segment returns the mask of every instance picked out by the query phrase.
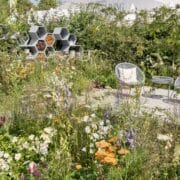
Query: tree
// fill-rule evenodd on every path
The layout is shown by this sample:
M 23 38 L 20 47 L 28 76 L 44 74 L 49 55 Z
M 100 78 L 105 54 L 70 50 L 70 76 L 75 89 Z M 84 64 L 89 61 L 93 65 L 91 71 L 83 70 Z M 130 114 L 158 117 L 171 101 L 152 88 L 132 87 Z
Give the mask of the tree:
M 31 2 L 28 0 L 17 0 L 16 9 L 19 14 L 23 14 L 28 12 L 33 6 Z
M 58 4 L 57 0 L 40 0 L 40 1 L 38 5 L 39 9 L 42 10 L 48 10 L 48 9 L 57 7 Z

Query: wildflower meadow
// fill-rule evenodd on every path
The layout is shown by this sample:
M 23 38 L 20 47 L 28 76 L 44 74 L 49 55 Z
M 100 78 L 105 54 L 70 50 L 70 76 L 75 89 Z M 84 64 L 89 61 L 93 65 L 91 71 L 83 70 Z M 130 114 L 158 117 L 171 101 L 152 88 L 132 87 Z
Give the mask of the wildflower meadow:
M 180 176 L 180 137 L 179 118 L 175 112 L 179 108 L 178 103 L 171 105 L 173 114 L 166 108 L 152 108 L 159 100 L 153 101 L 147 107 L 140 97 L 149 98 L 133 85 L 134 95 L 123 96 L 119 95 L 120 84 L 115 74 L 115 64 L 124 62 L 134 63 L 142 69 L 146 78 L 144 86 L 152 87 L 150 92 L 158 93 L 153 88 L 162 88 L 166 91 L 168 87 L 164 85 L 155 86 L 151 81 L 152 75 L 162 75 L 177 78 L 180 72 L 179 48 L 180 43 L 179 30 L 179 6 L 173 9 L 164 7 L 154 9 L 150 14 L 144 10 L 136 12 L 137 18 L 132 24 L 127 24 L 123 19 L 127 13 L 114 8 L 92 4 L 69 16 L 49 21 L 44 20 L 43 25 L 50 32 L 56 27 L 65 27 L 77 36 L 77 43 L 83 50 L 75 55 L 53 51 L 45 59 L 46 55 L 27 60 L 27 54 L 11 36 L 16 32 L 22 34 L 30 28 L 27 11 L 31 8 L 37 9 L 48 8 L 41 1 L 41 7 L 26 4 L 24 0 L 17 7 L 17 21 L 9 21 L 9 13 L 4 2 L 2 6 L 2 15 L 0 19 L 4 25 L 8 27 L 9 31 L 6 39 L 0 39 L 0 180 L 135 180 L 147 180 L 151 179 L 170 180 L 178 180 Z M 52 45 L 54 36 L 49 33 L 45 40 L 47 44 Z M 40 43 L 32 47 L 28 46 L 31 52 L 33 48 L 45 49 L 46 44 Z M 33 25 L 40 26 L 32 17 Z M 179 95 L 179 90 L 177 90 L 175 98 Z M 151 22 L 147 20 L 151 14 Z M 106 104 L 99 103 L 106 100 Z M 173 86 L 168 88 L 173 91 Z M 175 102 L 180 102 L 177 98 Z M 114 97 L 115 101 L 111 102 Z

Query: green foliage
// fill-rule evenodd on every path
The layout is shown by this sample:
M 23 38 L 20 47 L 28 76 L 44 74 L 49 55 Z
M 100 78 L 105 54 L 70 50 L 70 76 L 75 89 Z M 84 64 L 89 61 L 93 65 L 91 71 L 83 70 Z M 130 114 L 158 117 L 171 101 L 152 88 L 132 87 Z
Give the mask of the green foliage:
M 179 26 L 178 22 L 179 18 L 179 14 L 177 9 L 170 9 L 163 7 L 159 9 L 154 10 L 154 14 L 152 16 L 145 11 L 137 12 L 136 14 L 137 18 L 133 24 L 129 25 L 122 20 L 126 13 L 116 13 L 119 12 L 115 9 L 112 9 L 112 11 L 108 11 L 108 17 L 106 14 L 105 8 L 96 8 L 91 6 L 86 9 L 72 16 L 70 20 L 69 26 L 72 31 L 76 32 L 80 44 L 86 49 L 93 49 L 100 50 L 105 53 L 106 57 L 111 60 L 112 64 L 126 61 L 134 63 L 140 65 L 145 71 L 148 78 L 155 74 L 159 74 L 175 76 L 179 74 L 179 31 Z M 146 59 L 153 54 L 151 53 L 160 54 L 150 63 Z M 156 68 L 151 72 L 153 64 L 156 64 Z M 162 63 L 167 70 L 163 69 L 162 71 Z M 162 61 L 160 62 L 158 61 L 161 56 Z
M 16 9 L 19 14 L 25 14 L 33 7 L 32 3 L 28 0 L 17 0 L 17 2 Z
M 9 5 L 7 0 L 0 0 L 1 8 L 1 12 L 0 21 L 1 23 L 5 23 L 7 21 L 7 17 L 8 17 L 10 12 L 9 9 Z
M 142 168 L 144 163 L 145 163 L 145 156 L 146 156 L 144 151 L 140 151 L 140 150 L 136 152 L 135 151 L 132 155 L 121 159 L 121 166 L 123 166 L 123 168 L 114 168 L 112 167 L 109 171 L 106 178 L 108 180 L 114 179 L 115 180 L 134 179 L 142 179 L 143 175 L 144 177 L 146 173 L 144 173 Z
M 169 116 L 167 120 L 155 115 L 155 110 L 151 112 L 139 111 L 139 105 L 136 98 L 129 99 L 122 104 L 120 110 L 115 112 L 108 109 L 93 110 L 89 108 L 88 97 L 90 91 L 95 88 L 102 88 L 109 86 L 116 88 L 117 84 L 114 72 L 114 66 L 119 62 L 128 61 L 139 65 L 145 72 L 148 79 L 153 75 L 167 75 L 176 77 L 180 72 L 179 55 L 180 42 L 179 35 L 179 15 L 176 9 L 169 9 L 165 8 L 155 9 L 150 22 L 148 13 L 144 11 L 138 12 L 136 21 L 129 26 L 122 20 L 126 14 L 114 8 L 107 8 L 97 5 L 91 5 L 77 13 L 71 15 L 70 19 L 64 18 L 60 20 L 47 23 L 49 31 L 58 26 L 68 26 L 71 32 L 75 32 L 78 37 L 78 43 L 82 45 L 85 50 L 92 50 L 78 58 L 72 58 L 68 56 L 60 57 L 53 54 L 46 63 L 41 63 L 36 60 L 32 62 L 27 62 L 23 53 L 15 48 L 17 43 L 10 39 L 0 42 L 0 92 L 0 151 L 8 152 L 12 159 L 1 153 L 0 155 L 0 179 L 9 179 L 10 175 L 15 179 L 19 179 L 22 174 L 27 179 L 35 178 L 27 170 L 32 161 L 37 164 L 40 175 L 39 179 L 63 179 L 67 180 L 84 179 L 113 179 L 117 180 L 124 179 L 177 179 L 179 175 L 179 165 L 174 156 L 176 144 L 179 144 L 179 128 Z M 99 150 L 96 145 L 96 141 L 107 140 L 113 136 L 118 138 L 117 142 L 111 144 L 113 151 L 117 164 L 107 164 L 98 160 L 95 153 Z M 42 158 L 42 153 L 38 151 L 38 146 L 32 151 L 31 147 L 21 149 L 24 143 L 28 142 L 33 146 L 32 133 L 38 141 L 37 145 L 44 137 L 48 144 L 48 155 Z M 26 16 L 19 16 L 17 21 L 8 26 L 12 35 L 14 31 L 25 32 L 28 28 Z M 17 7 L 19 13 L 23 14 L 31 6 L 26 0 Z M 133 146 L 127 145 L 126 134 L 134 129 Z M 54 1 L 41 1 L 40 8 L 46 9 L 55 6 Z M 3 23 L 6 23 L 8 12 L 5 1 L 2 9 Z M 56 133 L 53 137 L 43 129 L 47 127 L 54 129 Z M 123 156 L 117 153 L 120 148 L 127 148 L 128 154 Z M 171 139 L 167 142 L 156 137 L 160 134 L 164 134 Z M 87 104 L 80 104 L 79 96 L 87 98 Z M 15 161 L 15 154 L 21 153 L 22 159 Z M 1 166 L 7 161 L 10 168 L 6 171 L 8 166 Z M 17 144 L 13 144 L 12 139 L 18 138 Z M 49 144 L 49 137 L 53 138 Z M 2 121 L 5 115 L 5 122 Z M 40 136 L 45 132 L 45 136 Z
M 48 9 L 57 7 L 57 0 L 49 0 L 51 1 L 47 0 L 40 0 L 39 4 L 38 5 L 39 9 L 42 10 L 48 10 Z

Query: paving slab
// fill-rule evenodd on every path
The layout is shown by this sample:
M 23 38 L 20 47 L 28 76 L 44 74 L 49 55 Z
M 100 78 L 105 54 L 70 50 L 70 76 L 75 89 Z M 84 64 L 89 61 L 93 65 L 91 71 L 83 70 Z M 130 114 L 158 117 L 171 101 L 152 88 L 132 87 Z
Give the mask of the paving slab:
M 151 87 L 144 86 L 146 87 L 143 87 L 139 101 L 140 102 L 139 104 L 142 109 L 150 111 L 150 110 L 155 109 L 160 111 L 158 112 L 162 112 L 168 113 L 174 115 L 179 118 L 180 116 L 180 94 L 178 94 L 174 91 L 170 91 L 171 98 L 169 100 L 167 96 L 168 94 L 168 90 L 164 89 L 154 89 L 153 91 Z M 108 88 L 104 88 L 106 89 L 94 89 L 88 93 L 83 95 L 79 97 L 78 102 L 81 104 L 85 104 L 91 106 L 92 109 L 95 109 L 99 107 L 103 108 L 106 107 L 111 107 L 112 109 L 116 109 L 119 105 L 123 104 L 123 102 L 129 98 L 133 98 L 135 95 L 135 89 L 132 89 L 128 96 L 123 95 L 123 96 L 119 95 L 119 91 L 116 89 Z

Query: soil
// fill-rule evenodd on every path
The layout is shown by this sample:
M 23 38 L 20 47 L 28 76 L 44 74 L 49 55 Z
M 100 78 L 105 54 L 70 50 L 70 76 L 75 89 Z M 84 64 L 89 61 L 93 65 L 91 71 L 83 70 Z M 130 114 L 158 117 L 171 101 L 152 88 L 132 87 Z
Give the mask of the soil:
M 43 51 L 46 47 L 46 45 L 44 41 L 43 40 L 39 40 L 36 46 L 39 51 Z
M 54 39 L 53 35 L 49 34 L 48 34 L 45 40 L 47 45 L 53 45 Z

